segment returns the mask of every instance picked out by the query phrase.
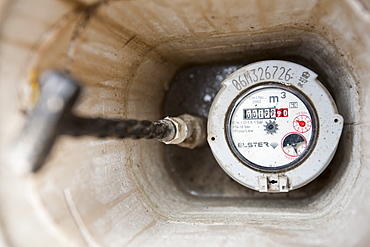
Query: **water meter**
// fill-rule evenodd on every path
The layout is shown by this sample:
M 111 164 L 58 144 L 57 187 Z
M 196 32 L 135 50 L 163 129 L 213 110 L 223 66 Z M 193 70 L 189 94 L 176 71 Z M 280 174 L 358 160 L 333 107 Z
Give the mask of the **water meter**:
M 327 166 L 335 153 L 343 127 L 343 117 L 339 115 L 335 104 L 330 94 L 317 79 L 317 74 L 303 66 L 291 62 L 275 60 L 268 60 L 247 65 L 235 72 L 223 81 L 223 86 L 212 104 L 208 120 L 208 142 L 217 161 L 223 170 L 236 181 L 249 188 L 264 192 L 286 192 L 303 186 L 316 178 Z

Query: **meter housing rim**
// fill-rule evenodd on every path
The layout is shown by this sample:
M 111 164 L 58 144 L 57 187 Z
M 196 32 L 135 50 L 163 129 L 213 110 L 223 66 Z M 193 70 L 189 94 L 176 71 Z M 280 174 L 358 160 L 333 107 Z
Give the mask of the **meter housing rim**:
M 304 162 L 306 159 L 312 152 L 315 147 L 317 138 L 319 134 L 319 121 L 316 110 L 309 98 L 300 90 L 292 85 L 287 85 L 279 83 L 268 81 L 269 82 L 264 82 L 254 85 L 243 90 L 235 97 L 228 110 L 226 114 L 225 123 L 224 122 L 225 130 L 225 134 L 228 145 L 231 150 L 237 159 L 238 159 L 247 166 L 251 168 L 261 172 L 272 173 L 279 173 L 287 171 L 295 168 Z M 233 113 L 238 106 L 241 102 L 245 98 L 249 95 L 257 91 L 266 89 L 269 88 L 276 88 L 285 90 L 293 94 L 303 102 L 307 108 L 311 116 L 312 122 L 312 132 L 310 140 L 307 144 L 308 148 L 304 152 L 298 159 L 291 162 L 285 165 L 277 167 L 264 167 L 260 165 L 255 164 L 242 155 L 237 149 L 233 143 L 230 131 L 230 122 L 232 118 Z
M 335 154 L 342 131 L 343 125 L 343 117 L 338 114 L 337 108 L 333 99 L 327 90 L 317 78 L 317 74 L 302 65 L 291 62 L 280 60 L 266 60 L 249 64 L 239 69 L 226 78 L 222 83 L 222 87 L 216 96 L 211 106 L 208 118 L 207 134 L 207 140 L 214 156 L 221 168 L 235 181 L 248 188 L 262 192 L 287 192 L 301 187 L 307 184 L 319 176 L 328 165 Z M 285 171 L 280 171 L 276 173 L 266 172 L 254 169 L 240 161 L 229 146 L 225 129 L 225 123 L 230 106 L 241 92 L 267 83 L 270 83 L 298 89 L 312 103 L 312 107 L 316 110 L 317 118 L 317 137 L 313 148 L 310 155 L 306 155 L 304 162 L 297 166 Z M 274 67 L 276 67 L 285 71 L 290 71 L 290 76 L 271 78 L 268 79 L 256 76 L 256 71 L 261 68 L 263 72 Z M 255 80 L 243 81 L 243 85 L 237 87 L 233 82 L 243 79 L 248 74 L 253 72 Z M 307 73 L 309 76 L 305 82 L 300 81 L 302 73 Z

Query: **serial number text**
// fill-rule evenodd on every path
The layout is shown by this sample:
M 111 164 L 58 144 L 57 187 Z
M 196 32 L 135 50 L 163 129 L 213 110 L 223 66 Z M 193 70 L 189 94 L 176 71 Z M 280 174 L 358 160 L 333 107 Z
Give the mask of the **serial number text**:
M 239 91 L 251 84 L 259 81 L 272 80 L 277 80 L 287 82 L 294 78 L 293 77 L 292 69 L 290 68 L 283 67 L 277 66 L 267 66 L 265 67 L 258 67 L 257 69 L 253 69 L 249 71 L 239 74 L 240 75 L 236 78 L 238 79 L 233 79 L 232 82 L 233 86 Z

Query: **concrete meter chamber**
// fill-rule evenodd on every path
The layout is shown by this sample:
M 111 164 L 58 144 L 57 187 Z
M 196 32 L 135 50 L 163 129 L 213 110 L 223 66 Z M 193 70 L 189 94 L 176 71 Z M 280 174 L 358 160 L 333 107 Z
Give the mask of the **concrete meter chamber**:
M 0 4 L 1 136 L 0 211 L 1 244 L 7 246 L 259 246 L 370 246 L 370 195 L 369 126 L 370 36 L 370 2 L 366 0 L 248 1 L 139 0 L 133 1 L 121 0 L 1 0 Z M 53 69 L 67 72 L 80 81 L 83 90 L 72 110 L 81 116 L 155 121 L 164 117 L 190 114 L 207 119 L 211 105 L 222 86 L 221 82 L 231 74 L 244 66 L 267 60 L 284 61 L 313 71 L 335 104 L 343 126 L 336 152 L 320 175 L 302 187 L 283 193 L 260 192 L 237 183 L 219 166 L 208 144 L 192 149 L 163 144 L 155 140 L 59 136 L 40 170 L 20 175 L 15 173 L 19 160 L 15 156 L 10 163 L 8 158 L 13 140 L 19 136 L 39 97 L 38 79 L 44 70 Z M 324 132 L 329 136 L 334 129 L 321 127 L 317 135 Z M 291 151 L 281 151 L 282 158 L 288 152 L 299 154 L 294 145 Z

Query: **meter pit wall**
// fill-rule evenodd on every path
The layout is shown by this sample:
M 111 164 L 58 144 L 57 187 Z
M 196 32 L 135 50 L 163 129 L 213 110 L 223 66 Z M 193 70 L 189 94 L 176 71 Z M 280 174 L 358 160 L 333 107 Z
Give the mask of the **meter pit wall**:
M 204 241 L 213 246 L 233 246 L 237 243 L 253 243 L 260 245 L 294 246 L 298 243 L 303 246 L 365 246 L 370 226 L 366 219 L 370 216 L 370 191 L 366 185 L 370 177 L 368 165 L 368 106 L 370 37 L 369 12 L 365 1 L 285 1 L 281 2 L 261 1 L 79 1 L 78 6 L 71 1 L 19 0 L 2 6 L 1 69 L 2 114 L 16 120 L 12 126 L 1 118 L 2 147 L 16 134 L 24 119 L 19 109 L 31 111 L 34 94 L 29 78 L 48 68 L 57 68 L 69 71 L 83 82 L 84 92 L 76 108 L 78 114 L 92 116 L 157 120 L 169 115 L 188 113 L 206 117 L 210 105 L 224 78 L 238 68 L 248 63 L 268 59 L 278 59 L 296 62 L 315 71 L 334 99 L 345 123 L 341 140 L 335 157 L 323 174 L 305 187 L 288 193 L 272 194 L 255 192 L 239 185 L 224 174 L 215 161 L 208 146 L 192 150 L 165 145 L 154 140 L 100 140 L 90 137 L 79 138 L 61 137 L 44 168 L 26 179 L 22 187 L 15 176 L 2 171 L 0 182 L 3 188 L 1 192 L 1 216 L 5 238 L 16 246 L 38 246 L 49 241 L 52 245 L 129 246 L 204 246 Z M 19 238 L 19 230 L 16 219 L 33 234 L 27 238 Z M 34 224 L 33 214 L 42 219 L 42 224 Z M 37 5 L 49 9 L 51 13 L 39 12 Z M 22 201 L 23 214 L 13 205 Z M 33 203 L 27 207 L 29 197 Z M 13 104 L 20 107 L 4 107 Z

